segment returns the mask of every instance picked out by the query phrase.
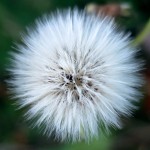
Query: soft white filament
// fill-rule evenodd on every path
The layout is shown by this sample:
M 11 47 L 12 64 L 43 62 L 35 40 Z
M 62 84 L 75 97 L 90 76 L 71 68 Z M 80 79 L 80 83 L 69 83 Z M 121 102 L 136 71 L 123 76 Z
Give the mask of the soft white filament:
M 134 59 L 136 50 L 130 46 L 130 41 L 129 36 L 119 31 L 118 32 L 113 20 L 106 17 L 96 17 L 77 10 L 66 10 L 43 18 L 43 19 L 36 22 L 35 28 L 32 29 L 28 28 L 28 35 L 22 37 L 23 44 L 18 45 L 18 51 L 12 54 L 12 64 L 9 70 L 13 73 L 13 78 L 9 82 L 11 89 L 18 99 L 19 107 L 29 107 L 28 111 L 26 115 L 28 119 L 36 118 L 35 126 L 44 126 L 44 133 L 50 136 L 53 131 L 58 139 L 63 140 L 71 140 L 75 141 L 83 139 L 87 140 L 98 135 L 99 131 L 99 125 L 103 124 L 107 130 L 111 126 L 119 128 L 120 126 L 120 115 L 129 116 L 135 107 L 132 102 L 137 101 L 139 93 L 137 89 L 141 84 L 141 80 L 137 72 L 139 71 L 140 66 L 135 57 Z

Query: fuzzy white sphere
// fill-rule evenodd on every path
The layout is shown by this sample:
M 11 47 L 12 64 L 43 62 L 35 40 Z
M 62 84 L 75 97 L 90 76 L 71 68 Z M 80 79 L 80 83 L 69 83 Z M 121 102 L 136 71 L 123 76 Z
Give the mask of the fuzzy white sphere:
M 61 11 L 46 17 L 36 22 L 35 29 L 28 28 L 28 34 L 22 38 L 23 44 L 18 45 L 17 52 L 12 53 L 12 64 L 9 69 L 13 76 L 9 83 L 12 91 L 17 96 L 20 107 L 28 107 L 28 112 L 26 113 L 27 119 L 31 119 L 36 118 L 34 125 L 39 127 L 43 126 L 45 134 L 50 135 L 54 132 L 57 139 L 64 140 L 79 141 L 83 139 L 88 140 L 92 137 L 96 137 L 99 133 L 99 127 L 101 123 L 104 126 L 106 130 L 111 126 L 119 128 L 121 124 L 120 121 L 120 116 L 129 116 L 135 108 L 133 102 L 136 101 L 139 95 L 138 88 L 141 84 L 141 80 L 138 73 L 140 69 L 140 65 L 135 58 L 135 54 L 136 50 L 130 46 L 130 41 L 129 36 L 117 30 L 113 20 L 107 17 L 96 17 L 77 10 L 68 10 L 64 11 Z

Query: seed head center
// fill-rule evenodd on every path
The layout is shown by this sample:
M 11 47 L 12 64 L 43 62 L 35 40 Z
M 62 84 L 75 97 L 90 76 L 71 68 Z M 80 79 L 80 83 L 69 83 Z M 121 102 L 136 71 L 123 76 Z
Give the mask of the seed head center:
M 65 76 L 68 82 L 66 83 L 70 89 L 76 89 L 76 86 L 81 86 L 82 84 L 82 78 L 71 74 L 65 74 Z

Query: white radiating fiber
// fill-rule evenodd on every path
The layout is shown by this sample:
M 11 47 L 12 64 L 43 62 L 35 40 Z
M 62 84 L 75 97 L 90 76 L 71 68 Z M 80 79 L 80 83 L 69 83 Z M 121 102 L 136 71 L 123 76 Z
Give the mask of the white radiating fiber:
M 57 138 L 63 141 L 64 140 L 79 141 L 83 139 L 88 140 L 98 135 L 99 131 L 99 124 L 103 123 L 107 130 L 111 126 L 121 128 L 120 115 L 127 116 L 131 115 L 131 112 L 136 108 L 132 103 L 138 100 L 140 94 L 137 89 L 141 86 L 141 79 L 139 73 L 138 73 L 141 67 L 140 63 L 135 58 L 136 49 L 130 46 L 130 37 L 122 32 L 118 31 L 113 19 L 106 17 L 96 17 L 74 9 L 75 10 L 69 10 L 59 11 L 36 22 L 35 28 L 28 29 L 28 34 L 22 38 L 23 45 L 17 45 L 17 52 L 12 52 L 12 63 L 9 69 L 13 77 L 8 82 L 10 89 L 17 99 L 17 102 L 21 108 L 26 106 L 29 108 L 27 114 L 26 112 L 27 119 L 31 119 L 36 118 L 35 126 L 44 126 L 44 133 L 48 135 L 54 132 Z

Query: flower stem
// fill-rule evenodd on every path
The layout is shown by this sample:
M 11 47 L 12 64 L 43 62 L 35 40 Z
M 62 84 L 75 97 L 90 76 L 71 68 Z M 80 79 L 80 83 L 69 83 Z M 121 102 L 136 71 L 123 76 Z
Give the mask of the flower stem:
M 149 20 L 142 31 L 136 36 L 132 43 L 133 45 L 137 46 L 141 44 L 143 42 L 150 32 L 150 18 Z

